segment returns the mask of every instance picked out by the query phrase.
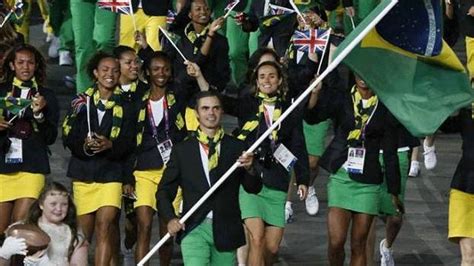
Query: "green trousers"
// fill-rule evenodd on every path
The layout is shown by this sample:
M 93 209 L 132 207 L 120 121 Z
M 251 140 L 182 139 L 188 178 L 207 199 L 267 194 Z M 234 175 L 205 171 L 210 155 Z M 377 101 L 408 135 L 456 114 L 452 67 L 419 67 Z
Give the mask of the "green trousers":
M 353 2 L 356 15 L 353 19 L 356 27 L 375 7 L 376 7 L 381 0 L 354 0 Z M 343 10 L 342 6 L 340 6 L 337 11 L 332 11 L 329 17 L 329 22 L 332 28 L 334 27 L 338 16 L 342 13 L 344 13 L 343 16 L 344 31 L 347 36 L 353 29 L 352 23 L 349 16 L 347 16 Z
M 236 261 L 236 251 L 226 252 L 219 252 L 214 245 L 212 225 L 212 221 L 206 218 L 202 223 L 192 230 L 189 234 L 185 236 L 181 242 L 181 249 L 183 257 L 184 265 L 189 266 L 218 266 L 235 265 Z
M 70 6 L 70 0 L 62 0 L 60 1 L 53 1 L 49 2 L 49 9 L 50 25 L 52 29 L 55 36 L 59 37 L 60 41 L 60 46 L 59 50 L 63 50 L 74 51 L 74 36 L 72 26 L 72 20 Z
M 93 84 L 92 79 L 88 76 L 86 68 L 88 62 L 93 55 L 99 50 L 107 52 L 111 52 L 115 45 L 116 14 L 112 12 L 98 8 L 95 0 L 71 0 L 70 7 L 72 18 L 72 25 L 75 42 L 76 68 L 77 73 L 76 80 L 76 90 L 80 92 L 84 91 Z
M 229 17 L 226 21 L 226 36 L 228 40 L 229 48 L 229 56 L 232 78 L 232 82 L 237 86 L 245 80 L 245 77 L 248 70 L 248 62 L 249 56 L 253 54 L 258 48 L 258 39 L 259 31 L 255 32 L 249 33 L 243 31 L 240 25 L 237 25 L 235 21 L 232 17 Z M 252 1 L 247 1 L 247 4 L 244 10 L 245 14 L 249 12 Z M 236 12 L 232 12 L 231 16 L 233 16 L 237 13 Z

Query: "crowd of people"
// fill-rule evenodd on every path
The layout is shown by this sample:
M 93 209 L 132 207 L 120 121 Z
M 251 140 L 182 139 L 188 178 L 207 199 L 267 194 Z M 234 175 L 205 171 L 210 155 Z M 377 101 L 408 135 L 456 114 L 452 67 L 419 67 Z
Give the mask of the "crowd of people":
M 0 34 L 0 148 L 0 266 L 15 263 L 30 265 L 87 265 L 91 242 L 95 241 L 93 265 L 120 265 L 120 254 L 134 257 L 135 264 L 141 261 L 150 250 L 153 219 L 158 214 L 160 238 L 169 232 L 173 237 L 159 249 L 160 265 L 171 265 L 173 242 L 180 244 L 184 265 L 272 265 L 278 253 L 286 224 L 292 221 L 291 199 L 296 190 L 309 215 L 318 214 L 319 204 L 314 185 L 320 167 L 328 171 L 328 259 L 330 265 L 344 265 L 346 240 L 350 236 L 350 265 L 374 265 L 375 227 L 378 216 L 385 223 L 386 233 L 379 245 L 381 265 L 395 265 L 392 248 L 403 222 L 406 179 L 420 175 L 419 151 L 420 141 L 403 126 L 358 74 L 341 65 L 331 72 L 280 125 L 273 125 L 329 63 L 338 45 L 378 4 L 379 0 L 241 0 L 236 2 L 219 0 L 131 0 L 132 15 L 115 13 L 99 7 L 97 1 L 73 0 L 38 1 L 45 19 L 45 32 L 50 42 L 48 57 L 59 57 L 59 65 L 75 65 L 75 95 L 64 118 L 60 118 L 59 104 L 53 90 L 46 88 L 45 58 L 29 40 L 29 24 L 33 1 L 3 1 Z M 459 244 L 463 265 L 474 265 L 474 104 L 458 111 L 464 151 L 451 183 L 449 218 L 449 239 Z M 446 32 L 460 32 L 465 36 L 468 75 L 474 83 L 474 0 L 444 0 Z M 62 184 L 46 181 L 50 172 L 50 147 L 58 138 L 58 128 L 62 129 L 62 143 L 71 152 L 66 175 L 70 178 L 71 192 Z M 313 50 L 302 51 L 293 41 L 293 32 L 313 29 L 332 30 L 323 53 Z M 33 225 L 50 237 L 48 248 L 31 252 L 30 236 L 11 236 L 12 228 L 19 224 Z M 238 167 L 204 204 L 183 224 L 179 220 L 237 162 Z M 436 167 L 434 136 L 426 136 L 423 146 L 426 169 Z M 225 133 L 222 123 L 224 113 L 237 119 L 237 127 Z M 266 132 L 266 137 L 254 152 L 244 152 Z M 123 208 L 125 235 L 120 236 L 120 216 Z M 328 145 L 325 140 L 331 127 L 333 136 Z

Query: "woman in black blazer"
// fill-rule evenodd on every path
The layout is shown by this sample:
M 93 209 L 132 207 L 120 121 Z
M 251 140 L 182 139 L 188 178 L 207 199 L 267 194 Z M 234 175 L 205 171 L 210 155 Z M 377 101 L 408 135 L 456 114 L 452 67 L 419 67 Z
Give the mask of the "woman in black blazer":
M 45 79 L 45 71 L 46 65 L 44 59 L 35 47 L 28 45 L 22 44 L 13 47 L 6 56 L 3 67 L 6 82 L 0 85 L 0 97 L 8 97 L 14 101 L 31 101 L 31 104 L 16 114 L 7 107 L 1 108 L 0 125 L 0 235 L 10 223 L 25 219 L 29 208 L 38 197 L 45 183 L 45 175 L 50 174 L 50 168 L 48 154 L 49 150 L 48 146 L 55 142 L 57 135 L 57 126 L 59 118 L 59 108 L 54 92 L 42 86 Z M 8 102 L 4 100 L 4 107 Z
M 294 169 L 301 199 L 305 199 L 309 179 L 308 160 L 302 128 L 302 121 L 301 112 L 294 111 L 258 148 L 256 157 L 260 165 L 258 169 L 264 185 L 262 190 L 258 195 L 253 195 L 241 190 L 240 200 L 242 215 L 249 233 L 250 246 L 248 261 L 249 265 L 259 265 L 271 262 L 273 257 L 278 251 L 283 234 L 285 221 L 284 209 L 291 171 Z M 268 127 L 277 120 L 280 116 L 291 104 L 285 97 L 286 87 L 286 82 L 280 66 L 277 62 L 266 61 L 258 65 L 255 70 L 255 74 L 252 80 L 255 92 L 239 99 L 224 97 L 224 111 L 230 115 L 238 117 L 239 122 L 242 126 L 237 137 L 243 140 L 249 145 L 255 142 Z M 278 149 L 285 149 L 293 154 L 296 160 L 285 168 L 274 156 Z
M 316 89 L 312 94 L 309 101 L 309 108 L 305 114 L 305 121 L 312 124 L 331 118 L 336 128 L 333 140 L 324 153 L 319 165 L 331 173 L 328 185 L 328 225 L 329 245 L 328 252 L 330 265 L 344 265 L 344 245 L 352 221 L 351 238 L 351 264 L 358 265 L 366 265 L 365 247 L 368 233 L 374 216 L 378 214 L 380 186 L 383 180 L 383 174 L 379 159 L 379 151 L 383 149 L 384 168 L 387 181 L 387 187 L 398 210 L 402 212 L 402 207 L 398 197 L 400 193 L 400 179 L 399 164 L 397 155 L 398 133 L 398 122 L 378 98 L 360 78 L 356 78 L 356 83 L 349 92 L 338 88 L 324 87 L 320 90 Z M 361 164 L 355 163 L 357 156 Z M 334 71 L 331 75 L 338 75 Z
M 77 207 L 78 221 L 88 241 L 91 242 L 94 230 L 96 234 L 96 240 L 95 265 L 108 265 L 114 252 L 112 241 L 115 228 L 114 221 L 120 210 L 121 204 L 122 184 L 131 184 L 134 180 L 126 180 L 123 174 L 125 163 L 129 153 L 133 151 L 134 139 L 133 122 L 130 115 L 130 108 L 122 99 L 119 83 L 120 69 L 118 60 L 112 56 L 99 51 L 90 61 L 88 67 L 88 73 L 95 81 L 95 85 L 75 97 L 71 103 L 71 109 L 63 124 L 63 131 L 64 145 L 70 150 L 72 155 L 68 167 L 67 176 L 72 179 L 74 196 L 74 200 Z

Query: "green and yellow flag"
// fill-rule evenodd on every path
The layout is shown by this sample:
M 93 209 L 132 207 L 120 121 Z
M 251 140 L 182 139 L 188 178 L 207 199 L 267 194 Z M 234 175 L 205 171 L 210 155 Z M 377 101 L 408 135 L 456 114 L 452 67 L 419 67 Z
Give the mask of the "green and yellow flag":
M 442 9 L 439 0 L 400 0 L 396 6 L 392 9 L 346 58 L 344 62 L 368 84 L 376 93 L 381 100 L 405 127 L 415 136 L 423 136 L 433 134 L 450 114 L 461 108 L 469 105 L 473 99 L 473 95 L 467 73 L 452 49 L 442 39 Z M 364 30 L 367 26 L 391 1 L 387 0 L 382 0 L 380 5 L 371 12 L 365 20 L 361 22 L 339 47 L 338 52 L 342 51 L 348 44 L 352 40 Z
M 27 107 L 31 104 L 31 100 L 18 98 L 13 97 L 9 96 L 10 97 L 0 97 L 0 109 L 4 109 L 6 110 L 12 114 L 16 115 L 17 114 L 23 109 Z

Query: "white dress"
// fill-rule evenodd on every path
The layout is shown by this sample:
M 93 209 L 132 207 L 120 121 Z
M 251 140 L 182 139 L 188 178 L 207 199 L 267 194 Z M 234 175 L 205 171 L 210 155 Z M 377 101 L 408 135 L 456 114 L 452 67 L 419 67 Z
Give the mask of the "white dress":
M 49 235 L 51 239 L 50 243 L 48 247 L 47 254 L 48 260 L 41 260 L 41 263 L 38 265 L 45 266 L 65 266 L 69 265 L 68 258 L 69 247 L 70 247 L 72 236 L 71 230 L 67 224 L 63 224 L 59 225 L 49 223 L 45 223 L 38 221 L 39 227 Z

